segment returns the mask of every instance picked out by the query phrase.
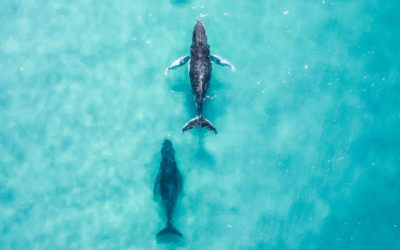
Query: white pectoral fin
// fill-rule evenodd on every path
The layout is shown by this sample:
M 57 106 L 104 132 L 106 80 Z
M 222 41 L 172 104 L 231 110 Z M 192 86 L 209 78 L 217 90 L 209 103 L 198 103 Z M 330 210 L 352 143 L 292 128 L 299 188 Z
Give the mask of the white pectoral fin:
M 166 75 L 167 75 L 169 71 L 177 68 L 184 65 L 185 64 L 189 61 L 190 57 L 191 56 L 184 56 L 182 57 L 181 57 L 176 60 L 167 68 L 166 67 L 165 74 Z
M 211 60 L 219 65 L 223 66 L 227 66 L 230 67 L 232 71 L 233 71 L 237 70 L 235 68 L 228 60 L 224 59 L 217 55 L 211 55 Z

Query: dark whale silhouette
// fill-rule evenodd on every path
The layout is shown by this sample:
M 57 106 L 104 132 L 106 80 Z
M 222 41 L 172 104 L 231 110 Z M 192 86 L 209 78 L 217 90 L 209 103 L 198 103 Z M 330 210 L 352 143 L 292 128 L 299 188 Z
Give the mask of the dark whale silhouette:
M 183 56 L 172 63 L 165 71 L 166 76 L 170 70 L 175 69 L 189 62 L 189 74 L 192 90 L 193 91 L 196 103 L 198 116 L 194 118 L 185 124 L 181 132 L 183 132 L 199 126 L 212 131 L 217 135 L 217 131 L 210 121 L 202 117 L 203 100 L 208 89 L 212 73 L 212 66 L 211 61 L 223 66 L 229 66 L 234 72 L 235 68 L 228 61 L 223 59 L 217 55 L 210 55 L 210 52 L 205 28 L 201 20 L 198 20 L 193 30 L 192 43 L 190 51 L 190 56 Z
M 167 219 L 166 227 L 157 234 L 158 237 L 169 234 L 178 236 L 183 237 L 181 232 L 178 231 L 172 224 L 172 218 L 176 202 L 182 190 L 182 177 L 177 167 L 175 156 L 175 152 L 170 140 L 164 140 L 161 152 L 162 156 L 162 160 L 160 165 L 160 169 L 154 186 L 154 197 L 161 197 L 161 202 L 166 213 Z

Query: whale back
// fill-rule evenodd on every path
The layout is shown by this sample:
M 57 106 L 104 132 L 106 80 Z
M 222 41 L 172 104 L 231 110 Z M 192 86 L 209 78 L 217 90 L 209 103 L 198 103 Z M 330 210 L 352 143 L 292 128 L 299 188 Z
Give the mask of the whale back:
M 210 52 L 209 47 L 207 40 L 207 37 L 205 27 L 201 20 L 198 20 L 193 30 L 192 40 L 191 51 L 191 56 L 192 60 L 194 58 L 209 57 Z
M 172 215 L 175 204 L 180 193 L 182 188 L 182 177 L 177 167 L 177 164 L 175 158 L 175 152 L 171 142 L 169 140 L 165 140 L 161 152 L 162 156 L 162 160 L 160 165 L 159 182 L 159 190 L 168 219 L 170 219 Z
M 211 67 L 210 51 L 209 46 L 207 42 L 207 37 L 205 28 L 202 22 L 198 20 L 193 30 L 193 35 L 192 40 L 191 51 L 190 68 L 189 75 L 193 92 L 194 92 L 197 104 L 198 109 L 198 113 L 201 113 L 202 107 L 202 101 L 208 88 L 211 77 L 212 65 Z

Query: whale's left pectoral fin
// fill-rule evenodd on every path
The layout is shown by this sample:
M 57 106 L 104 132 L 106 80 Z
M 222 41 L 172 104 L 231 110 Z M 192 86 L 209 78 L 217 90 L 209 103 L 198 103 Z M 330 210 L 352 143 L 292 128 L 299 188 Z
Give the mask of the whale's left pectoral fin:
M 185 64 L 189 61 L 190 57 L 191 56 L 184 56 L 182 57 L 181 57 L 176 60 L 167 68 L 166 67 L 165 74 L 166 75 L 167 75 L 169 71 L 177 68 L 184 65 Z
M 230 67 L 232 71 L 233 71 L 237 70 L 235 68 L 228 60 L 224 59 L 217 55 L 211 55 L 211 60 L 219 65 L 224 66 Z

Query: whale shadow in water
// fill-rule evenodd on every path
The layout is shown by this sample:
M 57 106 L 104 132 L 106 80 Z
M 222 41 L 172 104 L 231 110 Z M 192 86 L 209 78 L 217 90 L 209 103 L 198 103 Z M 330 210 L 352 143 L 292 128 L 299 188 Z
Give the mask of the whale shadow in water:
M 178 202 L 182 192 L 183 182 L 183 178 L 178 168 L 175 158 L 175 151 L 171 141 L 165 138 L 161 151 L 162 160 L 161 161 L 158 174 L 153 188 L 153 198 L 159 202 L 165 214 L 167 221 L 164 229 L 163 229 L 157 233 L 157 242 L 162 243 L 173 242 L 177 244 L 183 244 L 183 235 L 173 224 L 173 220 L 176 204 Z

